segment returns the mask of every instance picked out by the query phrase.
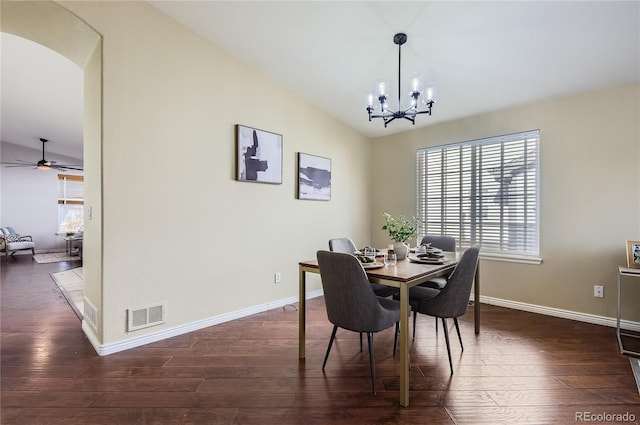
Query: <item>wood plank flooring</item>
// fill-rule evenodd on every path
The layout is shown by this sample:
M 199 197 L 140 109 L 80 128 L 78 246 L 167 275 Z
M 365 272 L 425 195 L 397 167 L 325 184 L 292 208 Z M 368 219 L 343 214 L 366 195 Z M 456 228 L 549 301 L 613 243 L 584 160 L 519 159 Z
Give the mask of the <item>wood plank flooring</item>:
M 292 307 L 280 308 L 102 358 L 96 354 L 80 329 L 80 322 L 48 274 L 80 265 L 71 263 L 37 264 L 24 255 L 5 263 L 1 258 L 1 423 L 6 425 L 143 424 L 460 424 L 575 424 L 590 419 L 589 423 L 634 423 L 640 422 L 640 397 L 628 358 L 619 354 L 614 329 L 482 304 L 482 334 L 474 335 L 472 309 L 460 321 L 465 348 L 462 353 L 452 328 L 452 354 L 455 375 L 450 376 L 443 333 L 435 334 L 434 318 L 419 316 L 416 340 L 411 345 L 411 388 L 409 408 L 399 407 L 398 358 L 392 356 L 393 330 L 375 334 L 378 395 L 372 396 L 367 353 L 359 351 L 358 335 L 340 329 L 324 374 L 321 367 L 331 330 L 321 298 L 308 301 L 307 359 L 297 359 L 298 312 Z M 614 416 L 599 418 L 591 415 L 626 415 L 634 420 L 616 422 Z

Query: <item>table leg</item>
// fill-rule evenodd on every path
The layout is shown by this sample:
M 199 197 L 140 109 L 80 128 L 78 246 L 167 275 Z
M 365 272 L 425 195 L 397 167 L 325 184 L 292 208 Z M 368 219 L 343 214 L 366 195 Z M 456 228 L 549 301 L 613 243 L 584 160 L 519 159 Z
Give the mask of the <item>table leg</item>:
M 476 268 L 476 271 L 474 281 L 474 314 L 475 334 L 480 334 L 480 289 L 479 268 L 479 264 Z
M 400 405 L 407 408 L 409 404 L 409 352 L 408 342 L 409 328 L 408 324 L 409 314 L 408 306 L 409 292 L 407 285 L 404 284 L 400 286 L 400 348 Z
M 617 303 L 616 326 L 616 335 L 619 347 L 621 354 L 623 354 L 624 350 L 621 338 L 621 330 L 620 326 L 621 316 L 621 275 L 622 274 L 618 273 L 617 286 Z
M 299 315 L 299 358 L 303 359 L 305 356 L 306 330 L 306 272 L 301 269 L 299 271 L 299 309 L 298 307 Z

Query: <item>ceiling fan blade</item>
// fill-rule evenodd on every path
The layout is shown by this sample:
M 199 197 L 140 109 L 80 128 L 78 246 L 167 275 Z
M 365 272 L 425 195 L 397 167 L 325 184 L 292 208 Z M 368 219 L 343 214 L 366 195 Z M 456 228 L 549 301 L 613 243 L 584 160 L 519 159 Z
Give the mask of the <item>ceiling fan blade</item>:
M 0 164 L 5 165 L 23 166 L 36 165 L 32 162 L 22 161 L 20 162 L 0 162 Z
M 83 168 L 79 166 L 71 165 L 51 165 L 50 168 L 52 168 L 62 170 L 72 170 L 83 171 Z
M 6 166 L 4 167 L 7 168 L 24 167 L 36 167 L 32 164 L 14 164 L 4 163 L 2 164 Z M 8 164 L 6 165 L 4 164 Z

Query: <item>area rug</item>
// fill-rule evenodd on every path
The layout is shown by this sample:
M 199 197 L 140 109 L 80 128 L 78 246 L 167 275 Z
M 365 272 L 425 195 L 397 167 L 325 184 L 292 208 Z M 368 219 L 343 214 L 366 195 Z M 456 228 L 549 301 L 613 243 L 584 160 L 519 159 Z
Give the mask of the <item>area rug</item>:
M 81 256 L 70 256 L 63 252 L 58 252 L 56 253 L 52 253 L 34 254 L 33 257 L 36 262 L 41 264 L 46 263 L 50 263 L 70 261 L 81 261 Z
M 83 268 L 81 267 L 72 269 L 61 272 L 52 273 L 51 276 L 65 298 L 78 317 L 82 320 L 84 316 L 84 305 L 83 282 Z
M 630 358 L 631 365 L 636 381 L 639 393 L 640 393 L 640 359 L 638 358 Z

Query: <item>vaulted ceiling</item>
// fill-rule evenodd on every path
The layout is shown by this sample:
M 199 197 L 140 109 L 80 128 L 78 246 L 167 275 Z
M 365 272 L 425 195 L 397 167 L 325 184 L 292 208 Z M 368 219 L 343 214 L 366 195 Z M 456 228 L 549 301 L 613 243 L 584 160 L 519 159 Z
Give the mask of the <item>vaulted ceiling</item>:
M 184 24 L 241 60 L 367 136 L 376 137 L 413 128 L 408 121 L 392 122 L 386 130 L 381 122 L 368 122 L 363 102 L 364 95 L 379 76 L 386 75 L 391 83 L 391 99 L 397 99 L 398 50 L 392 40 L 395 33 L 404 31 L 409 37 L 402 51 L 403 88 L 412 72 L 421 72 L 426 80 L 437 83 L 438 97 L 432 116 L 418 116 L 415 127 L 419 127 L 522 104 L 640 81 L 640 2 L 634 1 L 514 1 L 510 2 L 416 1 L 279 1 L 149 1 L 153 6 Z M 82 141 L 82 73 L 47 50 L 2 33 L 2 141 L 20 144 L 36 144 L 39 137 L 52 139 L 46 149 L 68 155 Z

